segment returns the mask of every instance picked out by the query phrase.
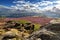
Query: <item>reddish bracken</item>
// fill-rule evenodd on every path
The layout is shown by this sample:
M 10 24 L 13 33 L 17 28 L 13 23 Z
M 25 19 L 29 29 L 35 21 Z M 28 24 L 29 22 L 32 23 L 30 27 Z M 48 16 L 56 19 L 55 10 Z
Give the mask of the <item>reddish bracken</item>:
M 48 23 L 52 20 L 52 18 L 48 18 L 36 17 L 23 17 L 21 18 L 6 18 L 5 21 L 12 20 L 21 20 L 32 21 L 30 22 L 39 24 L 44 25 Z

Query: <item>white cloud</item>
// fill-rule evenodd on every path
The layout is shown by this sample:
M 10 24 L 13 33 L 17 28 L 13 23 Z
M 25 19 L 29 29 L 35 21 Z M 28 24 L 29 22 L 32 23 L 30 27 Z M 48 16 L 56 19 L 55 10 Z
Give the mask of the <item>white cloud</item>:
M 50 5 L 54 3 L 53 2 L 47 1 L 46 1 L 39 2 L 39 5 L 42 6 L 48 6 L 50 3 Z
M 12 6 L 16 9 L 29 11 L 32 12 L 40 13 L 36 11 L 39 11 L 39 7 L 38 9 L 39 5 L 31 3 L 28 1 L 29 2 L 22 1 L 18 1 L 16 2 L 12 2 L 17 4 L 15 5 L 17 6 Z
M 0 5 L 0 9 L 1 8 L 11 9 L 11 7 L 7 7 L 7 6 Z
M 56 14 L 60 13 L 60 0 L 57 0 L 57 1 L 42 1 L 42 2 L 36 2 L 36 3 L 32 3 L 28 1 L 27 3 L 26 1 L 17 1 L 17 2 L 15 2 L 16 3 L 16 6 L 14 6 L 15 9 L 23 10 L 27 12 L 31 12 L 32 14 L 34 11 L 35 13 L 44 13 L 45 15 L 48 15 L 48 16 L 50 15 L 50 16 L 56 16 Z M 48 12 L 50 12 L 48 13 Z M 45 13 L 44 12 L 45 12 Z M 49 14 L 50 13 L 50 14 Z M 49 14 L 49 15 L 48 14 Z
M 18 2 L 14 1 L 12 2 L 15 3 L 25 3 L 25 1 L 16 1 Z
M 24 13 L 25 12 L 25 13 L 44 13 L 45 12 L 45 13 L 48 13 L 49 15 L 52 15 L 52 16 L 55 15 L 54 13 L 56 13 L 56 14 L 60 13 L 60 0 L 57 0 L 57 1 L 42 1 L 42 2 L 36 2 L 36 3 L 32 3 L 28 1 L 28 2 L 24 1 L 21 0 L 21 1 L 14 1 L 13 3 L 15 3 L 16 5 L 13 5 L 10 8 L 13 9 L 13 12 L 15 11 L 16 12 L 16 10 L 20 10 L 21 13 Z M 49 14 L 49 13 L 53 13 L 53 15 L 52 14 Z M 49 13 L 48 12 L 49 12 Z
M 18 2 L 14 2 L 12 3 L 16 3 L 16 7 L 15 5 L 16 9 L 20 9 L 23 8 L 23 10 L 28 9 L 35 10 L 35 13 L 38 8 L 38 11 L 41 10 L 39 11 L 44 10 L 50 10 L 53 6 L 54 8 L 53 4 L 54 6 L 54 3 L 60 4 L 59 3 L 58 1 L 55 2 L 54 0 L 53 2 L 49 1 L 45 1 L 34 3 L 32 3 L 28 1 L 29 2 L 23 1 L 16 1 Z M 57 6 L 57 5 L 56 4 L 56 6 Z

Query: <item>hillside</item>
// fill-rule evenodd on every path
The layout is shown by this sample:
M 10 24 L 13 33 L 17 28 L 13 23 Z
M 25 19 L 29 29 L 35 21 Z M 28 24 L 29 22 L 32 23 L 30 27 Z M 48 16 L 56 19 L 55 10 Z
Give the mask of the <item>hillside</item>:
M 13 40 L 60 40 L 60 29 L 59 31 L 60 27 L 60 19 L 44 18 L 42 17 L 24 17 L 20 18 L 6 18 L 2 19 L 4 18 L 0 19 L 0 40 L 10 40 L 8 39 Z M 47 24 L 47 25 L 46 26 L 46 24 Z
M 48 23 L 52 20 L 52 18 L 48 18 L 38 17 L 22 17 L 20 18 L 6 18 L 5 21 L 10 20 L 21 20 L 32 21 L 30 22 L 35 23 L 39 24 L 44 25 Z

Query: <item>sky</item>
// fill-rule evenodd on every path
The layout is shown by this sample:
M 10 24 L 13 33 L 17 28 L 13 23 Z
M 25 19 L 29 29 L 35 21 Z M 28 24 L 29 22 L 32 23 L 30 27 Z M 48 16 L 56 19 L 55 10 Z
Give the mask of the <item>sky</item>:
M 15 7 L 19 6 L 25 6 L 23 5 L 28 6 L 33 6 L 40 9 L 40 8 L 44 8 L 48 7 L 46 8 L 50 7 L 51 7 L 51 8 L 55 6 L 59 6 L 60 4 L 60 0 L 0 0 L 0 5 L 7 6 L 8 7 L 17 6 Z M 22 5 L 20 5 L 20 4 L 21 4 Z
M 55 0 L 0 0 L 0 5 L 2 5 L 9 6 L 14 5 L 13 1 L 26 1 L 27 2 L 28 1 L 32 3 L 35 3 L 45 1 L 57 1 Z
M 4 5 L 9 6 L 14 5 L 13 2 L 14 1 L 19 1 L 17 0 L 0 0 L 0 5 Z M 24 0 L 26 1 L 35 2 L 39 0 L 37 0 Z
M 58 16 L 59 17 L 60 16 L 60 0 L 0 0 L 0 9 L 2 11 L 2 8 L 11 9 L 9 11 L 12 10 L 12 13 L 14 13 L 16 10 L 19 10 L 20 11 L 20 13 L 41 13 L 47 15 L 47 16 L 54 16 L 55 17 L 55 16 Z M 5 10 L 3 9 L 3 10 Z M 4 12 L 4 11 L 3 11 Z

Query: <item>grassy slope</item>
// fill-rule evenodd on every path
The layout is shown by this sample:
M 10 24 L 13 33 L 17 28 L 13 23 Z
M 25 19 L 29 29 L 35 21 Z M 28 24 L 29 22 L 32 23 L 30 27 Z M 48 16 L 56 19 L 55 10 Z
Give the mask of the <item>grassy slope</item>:
M 16 22 L 25 24 L 26 23 L 33 23 L 30 21 L 24 20 L 20 20 L 18 21 L 12 20 Z M 34 29 L 35 31 L 39 29 L 41 25 L 39 24 L 34 23 L 35 27 Z

